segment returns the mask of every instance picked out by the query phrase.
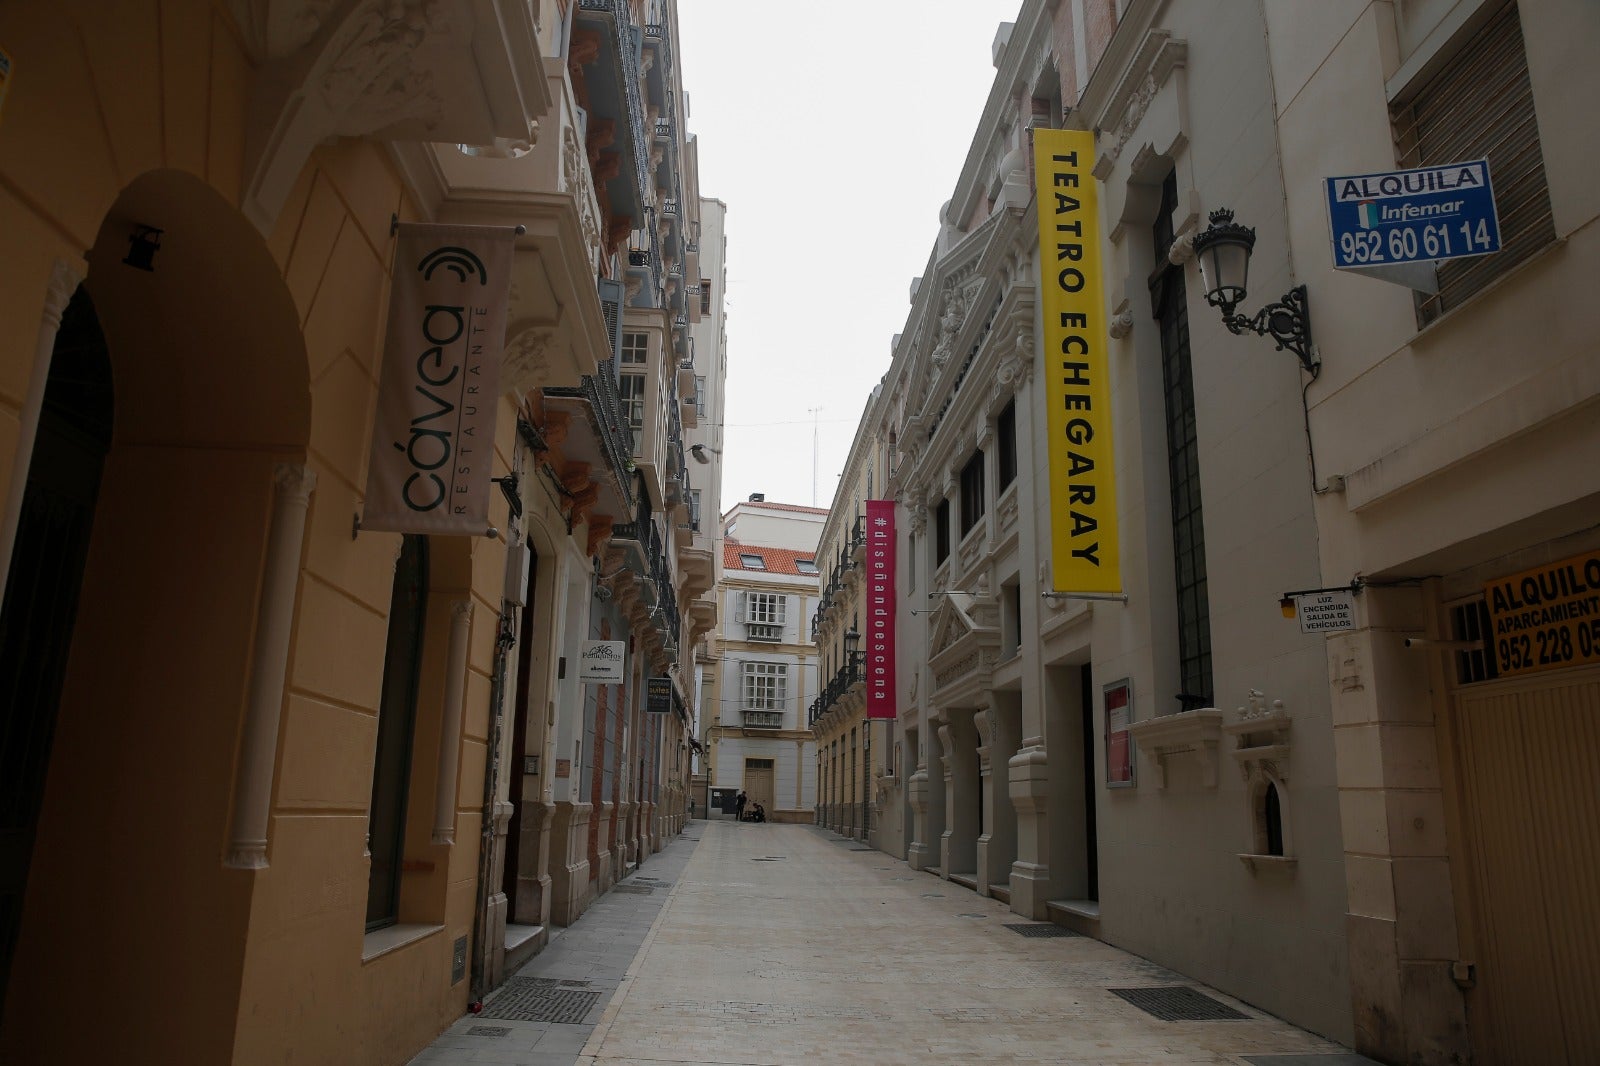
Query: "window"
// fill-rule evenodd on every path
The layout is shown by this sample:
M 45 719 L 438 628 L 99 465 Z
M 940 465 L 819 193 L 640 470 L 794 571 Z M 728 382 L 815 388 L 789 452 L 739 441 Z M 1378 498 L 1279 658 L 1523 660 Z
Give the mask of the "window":
M 778 641 L 782 639 L 786 618 L 787 596 L 775 593 L 752 592 L 746 595 L 744 618 L 747 640 Z
M 1209 704 L 1212 692 L 1212 677 L 1207 578 L 1192 371 L 1190 357 L 1183 269 L 1168 264 L 1166 252 L 1173 240 L 1171 217 L 1177 203 L 1175 174 L 1169 174 L 1163 186 L 1162 199 L 1153 232 L 1157 263 L 1163 265 L 1151 279 L 1153 311 L 1159 326 L 1162 360 L 1176 595 L 1178 605 L 1180 676 L 1182 709 Z
M 690 526 L 692 531 L 699 532 L 701 516 L 701 489 L 691 489 L 689 494 Z
M 1439 294 L 1418 296 L 1418 321 L 1424 325 L 1469 297 L 1556 238 L 1517 5 L 1507 2 L 1481 27 L 1437 73 L 1402 93 L 1392 112 L 1400 166 L 1411 168 L 1488 158 L 1495 192 L 1501 233 L 1500 253 L 1445 261 L 1438 266 Z
M 642 431 L 644 423 L 645 397 L 645 375 L 637 373 L 625 372 L 619 376 L 619 392 L 623 408 L 623 414 L 627 423 L 636 434 Z
M 709 315 L 712 310 L 712 284 L 711 280 L 702 278 L 700 285 L 700 307 L 702 315 Z
M 906 559 L 907 571 L 907 590 L 914 592 L 916 588 L 917 567 L 916 544 L 916 537 L 914 533 L 908 535 Z
M 697 375 L 695 379 L 695 389 L 694 402 L 697 410 L 697 414 L 701 416 L 705 416 L 706 378 L 704 375 Z
M 399 915 L 400 875 L 404 848 L 406 812 L 425 621 L 428 578 L 428 547 L 426 537 L 406 534 L 394 575 L 381 692 L 368 827 L 368 843 L 371 856 L 365 930 L 369 932 L 395 924 Z
M 766 570 L 764 558 L 758 554 L 741 553 L 739 557 L 742 566 L 748 569 L 761 570 Z
M 622 347 L 622 364 L 627 365 L 648 365 L 648 335 L 643 333 L 624 333 Z
M 1276 785 L 1268 781 L 1263 798 L 1263 816 L 1265 840 L 1265 849 L 1264 854 L 1274 856 L 1284 856 L 1284 848 L 1280 797 Z
M 985 455 L 979 450 L 974 452 L 963 468 L 960 475 L 961 521 L 961 532 L 964 537 L 978 522 L 985 512 L 984 469 Z
M 787 698 L 787 664 L 764 662 L 744 662 L 742 666 L 743 692 L 743 710 L 781 711 L 785 709 Z
M 813 575 L 819 574 L 819 570 L 814 559 L 796 559 L 795 565 L 800 574 Z
M 950 503 L 948 499 L 942 499 L 937 506 L 935 513 L 935 560 L 936 566 L 943 563 L 948 557 L 950 552 Z
M 1017 455 L 1015 401 L 1013 399 L 1004 409 L 998 417 L 996 431 L 998 443 L 998 479 L 997 490 L 1003 490 L 1014 481 L 1017 471 Z

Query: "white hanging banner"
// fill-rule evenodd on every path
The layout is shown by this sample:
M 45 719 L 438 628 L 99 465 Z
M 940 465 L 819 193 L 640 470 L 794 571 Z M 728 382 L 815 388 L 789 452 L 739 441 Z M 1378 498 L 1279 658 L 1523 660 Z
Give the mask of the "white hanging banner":
M 362 528 L 413 533 L 483 535 L 488 529 L 495 420 L 515 233 L 511 228 L 400 224 L 398 238 Z

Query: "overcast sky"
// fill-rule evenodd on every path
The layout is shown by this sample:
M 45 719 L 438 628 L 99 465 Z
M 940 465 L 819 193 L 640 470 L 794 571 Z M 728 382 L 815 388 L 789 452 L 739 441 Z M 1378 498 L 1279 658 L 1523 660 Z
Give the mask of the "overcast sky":
M 698 137 L 701 194 L 727 203 L 729 349 L 723 483 L 723 507 L 761 491 L 769 501 L 812 505 L 814 418 L 817 438 L 816 504 L 829 507 L 866 398 L 889 366 L 891 340 L 905 326 L 911 280 L 923 273 L 937 233 L 940 208 L 951 196 L 994 76 L 990 49 L 1000 22 L 1014 21 L 1022 0 L 825 0 L 801 6 L 761 0 L 679 0 L 680 59 L 690 106 L 689 131 Z

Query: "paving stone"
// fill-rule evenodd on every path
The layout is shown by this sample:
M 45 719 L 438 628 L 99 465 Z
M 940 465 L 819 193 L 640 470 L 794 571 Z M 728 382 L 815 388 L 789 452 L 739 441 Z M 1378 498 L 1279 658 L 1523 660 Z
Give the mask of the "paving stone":
M 917 876 L 883 877 L 884 871 L 913 871 L 836 844 L 852 841 L 806 826 L 694 823 L 703 842 L 679 839 L 645 863 L 651 893 L 609 892 L 519 972 L 518 977 L 587 980 L 600 999 L 581 1024 L 548 1024 L 533 1044 L 505 1048 L 505 1038 L 444 1038 L 415 1063 L 442 1066 L 494 1061 L 533 1066 L 599 1066 L 709 1063 L 770 1066 L 1029 1063 L 1035 1066 L 1238 1066 L 1242 1061 L 1274 1066 L 1345 1066 L 1349 1050 L 1259 1012 L 1228 1022 L 1162 1022 L 1126 1004 L 1106 990 L 1181 984 L 1234 1003 L 1204 985 L 1088 937 L 1017 936 L 1001 923 L 1022 920 L 1002 905 L 944 881 L 935 893 Z M 470 1025 L 530 1024 L 468 1019 Z M 507 1053 L 521 1057 L 480 1059 L 474 1055 Z

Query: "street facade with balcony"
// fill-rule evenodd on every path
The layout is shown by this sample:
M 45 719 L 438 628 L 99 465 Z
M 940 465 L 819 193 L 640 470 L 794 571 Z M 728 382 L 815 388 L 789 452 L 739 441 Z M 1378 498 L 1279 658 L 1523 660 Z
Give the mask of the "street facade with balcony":
M 0 565 L 12 603 L 61 605 L 0 623 L 0 676 L 29 703 L 6 711 L 31 732 L 6 750 L 0 778 L 23 799 L 0 831 L 31 846 L 0 878 L 0 1060 L 87 1061 L 115 1042 L 132 1062 L 405 1062 L 684 823 L 694 646 L 717 617 L 705 544 L 694 561 L 681 438 L 691 410 L 680 389 L 697 305 L 679 280 L 699 273 L 690 246 L 699 196 L 676 56 L 676 5 L 546 1 L 230 4 L 194 0 L 136 12 L 46 4 L 0 12 L 6 52 L 29 76 L 6 93 L 3 218 L 30 251 L 3 265 L 9 303 L 0 355 Z M 359 528 L 392 259 L 395 221 L 517 227 L 493 450 L 492 538 L 388 533 Z M 44 1033 L 31 1022 L 88 956 L 113 959 L 101 1026 Z M 659 384 L 635 435 L 620 384 L 623 323 L 652 332 Z M 76 486 L 71 535 L 41 534 L 41 477 L 102 470 Z M 581 686 L 573 669 L 587 638 L 630 646 L 623 683 Z M 66 408 L 88 428 L 94 463 L 61 465 L 55 416 Z M 638 230 L 661 258 L 660 284 L 630 287 L 630 239 Z M 113 868 L 119 884 L 86 923 L 76 887 L 101 883 Z M 668 711 L 649 714 L 642 693 L 650 677 L 673 680 Z M 127 262 L 135 234 L 146 235 L 146 259 Z M 699 470 L 694 485 L 715 495 L 714 470 Z M 65 164 L 57 135 L 84 154 Z M 181 402 L 157 402 L 182 380 Z
M 811 822 L 816 788 L 811 735 L 805 720 L 805 707 L 818 688 L 817 659 L 807 637 L 807 619 L 814 608 L 819 584 L 816 539 L 825 511 L 753 500 L 737 503 L 722 519 L 722 576 L 716 592 L 721 602 L 721 624 L 714 646 L 714 682 L 707 687 L 703 709 L 706 787 L 744 790 L 752 803 L 760 802 L 770 821 Z
M 870 394 L 822 532 L 818 551 L 825 581 L 809 626 L 822 672 L 822 687 L 808 708 L 808 724 L 816 741 L 818 788 L 817 823 L 859 840 L 878 842 L 886 772 L 892 782 L 892 723 L 867 720 L 864 636 L 867 622 L 865 505 L 867 500 L 887 498 L 887 439 L 879 430 L 883 408 L 881 387 Z

